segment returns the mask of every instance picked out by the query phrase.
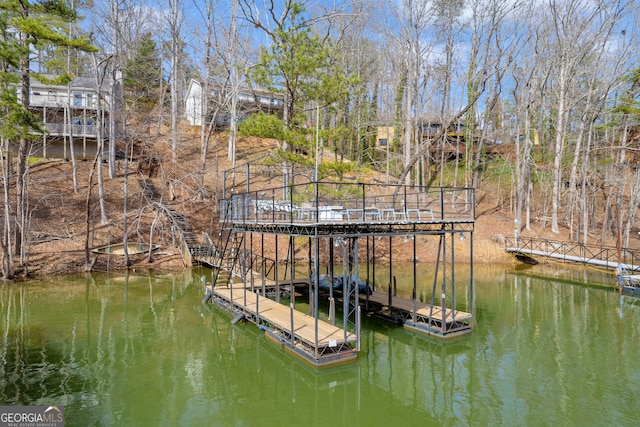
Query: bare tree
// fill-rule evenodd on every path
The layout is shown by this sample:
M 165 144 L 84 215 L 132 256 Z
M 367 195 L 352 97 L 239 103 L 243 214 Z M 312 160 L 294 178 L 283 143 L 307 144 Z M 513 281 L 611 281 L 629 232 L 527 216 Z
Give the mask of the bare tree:
M 204 190 L 204 181 L 206 170 L 210 138 L 212 134 L 214 123 L 209 124 L 207 120 L 209 112 L 209 104 L 211 88 L 210 83 L 210 78 L 214 54 L 214 48 L 215 26 L 216 22 L 215 15 L 216 8 L 213 0 L 205 1 L 205 9 L 201 9 L 200 2 L 196 1 L 194 3 L 204 23 L 205 32 L 203 37 L 204 49 L 203 73 L 199 103 L 199 114 L 201 122 L 200 127 L 200 162 L 201 168 L 199 180 L 199 186 L 198 197 L 201 199 L 205 197 Z
M 114 90 L 115 86 L 115 73 L 117 69 L 121 70 L 124 62 L 121 53 L 121 39 L 120 34 L 121 30 L 120 13 L 120 7 L 119 0 L 112 0 L 110 4 L 111 8 L 111 15 L 113 20 L 112 31 L 112 43 L 111 50 L 115 59 L 111 62 L 114 67 L 111 73 L 112 78 L 111 85 L 111 107 L 109 113 L 109 146 L 108 144 L 109 177 L 113 180 L 116 176 L 116 136 L 115 117 L 118 107 L 124 107 L 120 105 L 116 105 L 116 94 Z
M 178 142 L 178 128 L 180 93 L 180 67 L 182 56 L 182 51 L 181 28 L 183 20 L 183 14 L 181 8 L 182 3 L 178 0 L 168 0 L 168 4 L 170 11 L 167 18 L 168 24 L 171 61 L 170 78 L 171 106 L 171 147 L 172 161 L 176 161 Z
M 9 194 L 11 161 L 10 155 L 5 156 L 0 156 L 0 169 L 2 174 L 3 206 L 2 249 L 1 267 L 2 277 L 9 277 L 13 260 L 13 246 L 11 236 L 13 228 L 13 221 L 11 215 L 11 210 Z M 9 139 L 3 136 L 0 140 L 2 144 L 2 150 L 6 153 L 10 153 L 9 146 Z
M 84 270 L 87 272 L 91 270 L 97 258 L 91 260 L 90 255 L 89 241 L 92 222 L 92 207 L 91 203 L 93 184 L 93 178 L 95 170 L 101 166 L 99 165 L 102 155 L 101 146 L 99 145 L 90 170 L 89 174 L 87 192 L 85 206 L 85 243 L 84 247 L 85 253 L 85 266 Z
M 395 23 L 390 24 L 389 35 L 394 40 L 394 44 L 401 47 L 403 65 L 402 69 L 404 74 L 400 77 L 397 95 L 399 100 L 401 95 L 404 101 L 401 109 L 403 113 L 403 138 L 404 168 L 407 168 L 410 162 L 413 143 L 415 136 L 414 132 L 416 116 L 418 109 L 419 87 L 424 86 L 420 82 L 427 79 L 427 74 L 420 74 L 426 69 L 424 65 L 427 58 L 427 53 L 433 49 L 432 44 L 428 42 L 426 33 L 433 17 L 435 17 L 431 2 L 405 0 L 398 5 L 396 20 L 401 28 L 400 32 L 394 31 Z M 411 183 L 410 174 L 406 174 L 403 179 L 407 185 Z M 416 145 L 416 150 L 420 149 Z
M 501 103 L 502 89 L 505 85 L 505 75 L 512 66 L 522 40 L 514 30 L 514 9 L 500 0 L 481 0 L 473 2 L 473 11 L 469 67 L 467 71 L 467 97 L 469 104 L 476 97 L 479 92 L 486 90 L 485 107 L 483 112 L 478 115 L 483 123 L 481 132 L 476 132 L 475 116 L 473 112 L 478 111 L 474 102 L 471 108 L 471 114 L 467 113 L 467 137 L 468 153 L 472 155 L 473 161 L 467 161 L 468 173 L 472 173 L 471 186 L 478 188 L 480 184 L 480 173 L 485 164 L 484 153 L 484 148 L 489 136 L 489 129 L 493 129 L 494 142 L 499 124 L 499 112 Z M 518 7 L 518 2 L 512 6 Z M 521 224 L 519 217 L 516 221 Z M 522 185 L 521 178 L 518 183 Z
M 97 156 L 100 156 L 97 162 L 99 200 L 101 224 L 108 224 L 108 217 L 104 187 L 104 176 L 102 167 L 102 163 L 104 152 L 104 144 L 105 140 L 103 132 L 105 121 L 105 112 L 101 102 L 97 104 L 96 121 L 96 132 Z M 94 68 L 94 73 L 97 96 L 100 100 L 104 92 L 103 88 L 109 66 L 108 65 L 110 58 L 108 58 L 99 63 L 94 53 L 92 57 Z
M 414 166 L 429 149 L 431 141 L 444 141 L 449 128 L 453 124 L 459 122 L 462 117 L 473 109 L 477 102 L 485 92 L 487 83 L 493 79 L 494 89 L 488 105 L 495 103 L 499 93 L 498 89 L 501 85 L 502 73 L 502 66 L 508 55 L 501 55 L 502 44 L 498 39 L 499 30 L 509 12 L 508 10 L 495 7 L 492 12 L 482 16 L 476 16 L 480 20 L 476 25 L 475 41 L 476 45 L 471 51 L 473 56 L 470 62 L 470 66 L 467 71 L 468 87 L 472 89 L 467 92 L 466 104 L 455 112 L 449 112 L 445 115 L 441 114 L 441 126 L 435 135 L 428 140 L 420 142 L 415 152 L 408 159 L 399 179 L 403 182 Z M 479 161 L 478 156 L 481 151 L 481 146 L 477 145 L 475 173 L 479 173 L 478 167 Z M 441 172 L 444 167 L 445 157 L 441 146 Z M 449 37 L 455 37 L 455 31 L 448 31 Z M 444 82 L 451 82 L 450 77 L 444 76 Z M 442 171 L 440 177 L 440 184 L 444 185 Z M 444 74 L 450 74 L 454 71 L 445 69 Z M 450 105 L 448 101 L 444 102 L 441 107 Z M 478 177 L 473 179 L 477 185 Z M 449 10 L 445 15 L 453 12 Z
M 232 168 L 235 168 L 236 152 L 236 144 L 238 113 L 238 92 L 239 80 L 237 68 L 238 64 L 238 43 L 237 26 L 238 0 L 232 0 L 232 10 L 229 34 L 229 43 L 228 60 L 230 74 L 229 75 L 229 82 L 232 89 L 230 112 L 230 120 L 228 148 L 228 158 L 232 163 Z
M 553 93 L 555 97 L 555 125 L 552 202 L 551 221 L 552 231 L 557 234 L 560 204 L 560 195 L 563 173 L 563 165 L 562 161 L 566 146 L 568 113 L 576 99 L 571 97 L 584 72 L 593 58 L 594 49 L 603 46 L 599 42 L 604 35 L 610 34 L 611 27 L 620 16 L 622 5 L 616 0 L 595 2 L 587 2 L 583 0 L 549 0 L 550 41 L 555 53 L 553 64 Z

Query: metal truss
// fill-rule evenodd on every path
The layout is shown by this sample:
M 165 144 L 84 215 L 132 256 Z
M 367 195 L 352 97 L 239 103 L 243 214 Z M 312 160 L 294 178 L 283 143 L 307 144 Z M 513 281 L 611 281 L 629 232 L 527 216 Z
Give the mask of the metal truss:
M 344 330 L 352 332 L 358 336 L 358 332 L 360 319 L 359 306 L 359 289 L 357 281 L 358 276 L 358 238 L 352 237 L 343 242 L 345 255 L 343 259 L 344 266 L 343 271 L 343 290 L 344 296 L 343 300 L 344 324 Z
M 424 235 L 439 235 L 443 233 L 453 232 L 468 233 L 474 231 L 474 221 L 436 221 L 434 222 L 374 223 L 360 222 L 331 223 L 327 224 L 317 223 L 312 224 L 255 222 L 237 222 L 232 225 L 236 232 L 247 232 L 295 236 L 316 237 L 345 237 L 350 238 L 365 235 L 383 236 Z

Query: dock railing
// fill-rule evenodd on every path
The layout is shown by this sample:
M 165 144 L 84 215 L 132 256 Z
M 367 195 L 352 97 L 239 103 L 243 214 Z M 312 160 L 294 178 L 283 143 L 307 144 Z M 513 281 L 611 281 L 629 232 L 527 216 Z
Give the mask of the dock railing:
M 516 238 L 512 237 L 506 239 L 505 247 L 508 252 L 514 253 L 519 252 L 557 259 L 565 261 L 576 262 L 587 264 L 597 264 L 601 266 L 612 268 L 617 268 L 619 264 L 623 264 L 625 269 L 634 270 L 640 269 L 640 250 L 636 250 L 625 248 L 619 249 L 613 246 L 593 245 L 585 245 L 581 243 L 532 238 Z
M 473 188 L 409 186 L 355 183 L 316 182 L 276 188 L 258 190 L 232 195 L 230 199 L 221 201 L 221 211 L 225 211 L 227 203 L 232 203 L 232 220 L 236 222 L 303 223 L 376 221 L 385 223 L 392 222 L 431 221 L 471 221 L 475 219 L 475 194 Z

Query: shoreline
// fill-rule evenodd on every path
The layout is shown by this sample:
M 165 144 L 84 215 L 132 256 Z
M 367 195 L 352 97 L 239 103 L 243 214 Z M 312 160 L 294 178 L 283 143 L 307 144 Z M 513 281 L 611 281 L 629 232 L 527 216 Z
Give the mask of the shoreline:
M 161 247 L 158 251 L 153 253 L 152 262 L 148 262 L 147 253 L 131 256 L 132 264 L 128 269 L 124 264 L 124 257 L 120 255 L 92 254 L 96 259 L 92 272 L 103 274 L 113 273 L 118 274 L 136 273 L 149 274 L 178 274 L 186 269 L 199 267 L 185 265 L 178 249 Z M 514 256 L 507 254 L 497 242 L 485 240 L 474 241 L 474 256 L 473 265 L 479 265 L 483 271 L 492 265 L 499 266 L 501 271 L 516 270 L 520 273 L 534 278 L 538 277 L 542 278 L 546 277 L 543 271 L 536 272 L 536 270 L 566 270 L 566 269 L 583 271 L 584 265 L 577 263 L 565 263 L 544 259 L 536 266 L 528 265 L 516 260 Z M 31 280 L 44 280 L 59 276 L 85 274 L 84 257 L 84 250 L 54 251 L 43 250 L 32 254 L 28 269 L 28 274 L 17 275 L 15 279 L 7 282 L 19 282 Z M 568 284 L 607 289 L 616 289 L 616 283 L 613 278 L 609 283 L 592 283 L 581 280 L 567 280 Z M 470 265 L 468 248 L 456 246 L 456 265 L 465 269 Z M 423 254 L 416 260 L 420 270 L 435 268 L 435 256 Z M 411 256 L 393 259 L 393 264 L 402 267 L 412 263 Z M 385 270 L 389 265 L 388 257 L 376 258 L 375 265 Z M 304 258 L 297 261 L 304 265 Z M 360 263 L 360 269 L 367 264 Z M 605 274 L 614 274 L 601 270 Z

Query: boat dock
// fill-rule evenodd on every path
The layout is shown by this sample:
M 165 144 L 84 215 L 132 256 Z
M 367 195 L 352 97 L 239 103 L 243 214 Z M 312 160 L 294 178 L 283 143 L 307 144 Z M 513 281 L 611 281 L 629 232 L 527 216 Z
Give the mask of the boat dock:
M 220 205 L 221 233 L 210 249 L 193 253 L 194 260 L 213 267 L 212 285 L 205 298 L 230 312 L 234 322 L 245 320 L 255 323 L 272 340 L 312 365 L 318 367 L 353 360 L 360 348 L 360 321 L 362 309 L 371 311 L 419 332 L 444 338 L 454 337 L 471 331 L 473 295 L 472 274 L 463 307 L 457 307 L 454 276 L 455 262 L 454 240 L 467 239 L 471 248 L 475 214 L 474 190 L 470 188 L 455 188 L 333 182 L 305 182 L 300 184 L 284 181 L 281 187 L 253 190 L 251 184 L 259 178 L 247 166 L 244 178 L 245 192 L 238 191 L 238 185 L 224 195 Z M 429 303 L 393 297 L 392 305 L 384 303 L 390 299 L 383 293 L 362 292 L 352 279 L 373 271 L 382 250 L 391 275 L 394 261 L 393 244 L 398 241 L 413 242 L 414 266 L 413 295 L 431 295 Z M 431 243 L 438 260 L 433 284 L 417 283 L 417 237 Z M 320 287 L 320 270 L 345 279 L 338 289 Z M 267 174 L 268 181 L 273 182 L 273 168 Z M 304 306 L 304 314 L 296 305 Z M 289 176 L 302 175 L 292 171 Z
M 618 287 L 621 293 L 622 294 L 640 297 L 640 274 L 628 274 L 630 273 L 622 268 L 618 277 Z

